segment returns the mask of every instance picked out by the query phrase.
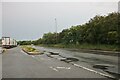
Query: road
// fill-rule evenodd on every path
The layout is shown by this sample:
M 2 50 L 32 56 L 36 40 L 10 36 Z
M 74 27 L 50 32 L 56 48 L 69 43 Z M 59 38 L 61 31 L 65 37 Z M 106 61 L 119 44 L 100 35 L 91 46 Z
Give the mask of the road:
M 1 51 L 2 53 L 2 48 L 0 46 L 0 79 L 2 79 L 2 54 Z
M 97 51 L 96 54 L 87 53 L 83 52 L 85 53 L 78 51 L 69 49 L 57 48 L 39 47 L 36 46 L 37 49 L 46 51 L 61 53 L 59 54 L 65 57 L 74 57 L 80 60 L 76 62 L 73 63 L 83 66 L 84 66 L 90 69 L 95 70 L 99 72 L 101 72 L 105 74 L 108 74 L 108 72 L 114 76 L 114 77 L 120 78 L 119 75 L 120 77 L 120 74 L 119 69 L 118 71 L 120 65 L 118 67 L 118 64 L 120 64 L 119 60 L 119 57 L 117 56 L 105 55 L 97 54 Z M 108 66 L 106 70 L 106 71 L 102 69 L 97 68 L 93 68 L 94 65 L 99 65 Z M 112 53 L 107 53 L 110 54 L 114 54 Z
M 33 56 L 34 55 L 29 55 L 22 51 L 20 47 L 15 47 L 17 48 L 10 49 L 5 52 L 2 57 L 2 77 L 5 78 L 107 78 L 103 76 L 94 72 L 80 68 L 68 63 L 66 63 L 62 61 L 56 60 L 58 59 L 48 57 L 46 54 Z M 44 47 L 44 49 L 41 47 L 35 47 L 41 50 L 45 50 L 45 49 Z M 85 64 L 83 65 L 83 62 L 82 65 L 83 66 L 90 67 L 89 66 Z M 70 56 L 66 54 L 65 54 L 63 55 Z M 46 50 L 50 50 L 48 49 L 46 49 Z M 55 49 L 50 49 L 52 50 L 53 50 Z
M 116 64 L 117 66 L 117 59 L 111 56 L 106 56 L 106 57 L 101 55 L 98 57 L 97 55 L 93 54 L 82 53 L 74 52 L 62 49 L 47 48 L 41 47 L 36 47 L 36 46 L 34 47 L 40 50 L 47 51 L 58 52 L 62 55 L 68 57 L 75 57 L 79 58 L 79 61 L 73 63 L 81 66 L 83 67 L 78 67 L 72 64 L 68 63 L 66 63 L 57 59 L 49 57 L 45 54 L 41 55 L 29 55 L 22 51 L 20 47 L 18 47 L 6 50 L 4 54 L 2 56 L 2 77 L 5 78 L 108 78 L 104 76 L 105 75 L 110 75 L 102 70 L 93 68 L 92 65 L 98 63 L 98 62 L 103 64 L 108 63 L 115 66 Z M 104 75 L 101 75 L 102 72 Z

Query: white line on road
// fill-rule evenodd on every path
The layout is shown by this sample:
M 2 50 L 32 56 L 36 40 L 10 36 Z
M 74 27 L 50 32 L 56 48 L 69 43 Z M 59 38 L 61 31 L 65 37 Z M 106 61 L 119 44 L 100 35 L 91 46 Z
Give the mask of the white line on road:
M 111 78 L 115 78 L 115 77 L 102 73 L 88 68 L 77 64 L 72 63 L 74 66 L 87 70 L 91 72 L 93 72 L 103 76 Z
M 33 59 L 35 56 L 32 55 Z
M 53 69 L 53 70 L 58 72 L 59 71 L 55 68 L 53 67 L 49 67 L 52 69 Z
M 25 54 L 26 55 L 27 55 L 22 49 L 21 52 Z
M 72 68 L 70 67 L 57 67 L 55 68 L 62 69 L 68 69 L 68 70 Z
M 50 60 L 52 59 L 40 58 L 42 60 Z

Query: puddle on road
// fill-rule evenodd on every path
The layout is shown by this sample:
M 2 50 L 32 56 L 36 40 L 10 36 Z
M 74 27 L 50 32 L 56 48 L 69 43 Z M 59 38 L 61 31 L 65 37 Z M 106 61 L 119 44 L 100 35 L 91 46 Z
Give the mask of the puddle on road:
M 103 71 L 108 73 L 113 76 L 117 79 L 120 79 L 120 73 L 117 71 L 111 69 L 109 68 L 114 68 L 116 67 L 108 64 L 96 64 L 92 66 L 94 67 L 93 68 L 99 69 L 103 70 Z
M 62 56 L 65 56 L 65 58 L 69 56 L 74 57 L 76 57 L 80 60 L 76 63 L 83 64 L 84 66 L 84 62 L 86 66 L 89 65 L 90 67 L 94 66 L 93 68 L 96 69 L 94 68 L 104 70 L 108 73 L 114 76 L 118 79 L 119 77 L 117 76 L 120 76 L 120 75 L 113 72 L 107 71 L 108 70 L 108 66 L 95 66 L 94 65 L 99 63 L 100 64 L 108 64 L 115 65 L 115 67 L 119 64 L 116 62 L 114 62 L 118 60 L 111 59 L 111 57 L 106 57 L 109 59 L 107 59 L 103 57 L 102 59 L 102 56 L 98 57 L 98 55 L 88 54 L 79 54 L 75 52 L 69 51 L 58 49 L 53 49 L 55 48 L 51 49 L 47 48 L 41 48 L 47 51 L 55 52 L 59 52 Z M 61 69 L 70 69 L 67 67 L 68 68 L 64 67 L 56 67 L 54 68 L 58 70 Z M 114 61 L 113 63 L 111 60 L 115 60 Z
M 105 63 L 110 64 L 114 64 L 114 63 L 109 61 L 100 59 L 93 57 L 86 57 L 75 55 L 73 56 L 81 58 L 80 59 L 80 61 L 92 64 L 99 63 Z
M 92 66 L 94 67 L 92 68 L 102 69 L 103 70 L 107 70 L 109 66 L 110 68 L 111 66 L 104 64 L 96 64 Z
M 112 75 L 118 80 L 120 80 L 120 73 L 111 72 L 109 71 L 104 71 Z

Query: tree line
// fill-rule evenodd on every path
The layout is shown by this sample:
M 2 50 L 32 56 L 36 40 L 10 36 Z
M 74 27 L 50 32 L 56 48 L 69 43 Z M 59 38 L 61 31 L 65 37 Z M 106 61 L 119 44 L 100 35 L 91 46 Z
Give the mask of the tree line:
M 80 44 L 84 43 L 97 44 L 107 44 L 116 45 L 120 45 L 120 13 L 116 12 L 112 12 L 114 13 L 110 13 L 106 16 L 101 16 L 97 15 L 93 18 L 92 18 L 86 23 L 82 25 L 72 26 L 70 27 L 72 28 L 64 29 L 60 32 L 58 33 L 53 32 L 45 33 L 42 38 L 37 39 L 39 40 L 29 41 L 19 41 L 18 43 L 21 45 L 36 44 L 34 45 L 43 44 Z

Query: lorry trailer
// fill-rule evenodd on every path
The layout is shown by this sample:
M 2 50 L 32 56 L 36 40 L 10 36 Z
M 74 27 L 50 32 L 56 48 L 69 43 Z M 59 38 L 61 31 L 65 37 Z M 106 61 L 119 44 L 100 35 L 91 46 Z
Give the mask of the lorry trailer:
M 2 37 L 2 47 L 5 48 L 12 48 L 17 46 L 17 41 L 16 40 L 9 37 Z

